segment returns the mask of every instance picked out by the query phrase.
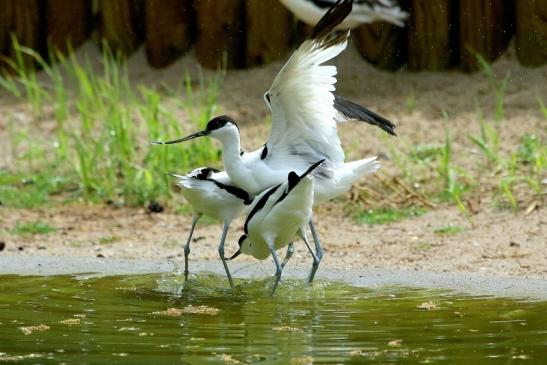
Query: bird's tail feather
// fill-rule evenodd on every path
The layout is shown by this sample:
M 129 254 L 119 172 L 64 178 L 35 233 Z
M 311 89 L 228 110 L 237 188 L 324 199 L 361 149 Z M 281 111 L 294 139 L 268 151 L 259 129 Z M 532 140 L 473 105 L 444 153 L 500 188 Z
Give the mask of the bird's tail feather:
M 373 173 L 377 171 L 381 166 L 376 156 L 369 158 L 345 163 L 343 167 L 339 173 L 338 179 L 341 185 L 350 185 L 362 177 Z

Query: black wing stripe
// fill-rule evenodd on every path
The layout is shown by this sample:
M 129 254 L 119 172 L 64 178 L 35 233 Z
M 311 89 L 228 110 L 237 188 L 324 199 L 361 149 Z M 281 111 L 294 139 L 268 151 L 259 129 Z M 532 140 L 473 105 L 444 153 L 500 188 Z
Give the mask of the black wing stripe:
M 253 208 L 249 214 L 248 215 L 244 225 L 244 230 L 245 234 L 248 234 L 248 224 L 255 214 L 261 210 L 265 205 L 270 196 L 282 185 L 280 184 L 271 188 L 266 192 Z
M 223 184 L 213 179 L 206 179 L 213 182 L 219 188 L 224 190 L 240 199 L 244 201 L 244 205 L 245 203 L 247 205 L 252 203 L 252 199 L 251 199 L 249 194 L 244 190 L 240 188 L 233 186 Z
M 335 1 L 333 0 L 311 0 L 311 2 L 315 5 L 320 8 L 328 8 L 332 7 L 335 3 Z

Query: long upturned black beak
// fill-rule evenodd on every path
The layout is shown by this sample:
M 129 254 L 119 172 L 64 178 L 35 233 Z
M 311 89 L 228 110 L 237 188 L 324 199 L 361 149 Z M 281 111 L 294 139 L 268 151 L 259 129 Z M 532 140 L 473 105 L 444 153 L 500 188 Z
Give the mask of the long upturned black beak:
M 202 131 L 198 132 L 182 138 L 174 140 L 168 141 L 153 141 L 150 143 L 155 144 L 163 145 L 166 144 L 174 144 L 183 142 L 196 138 L 204 136 L 206 136 L 210 133 L 207 129 Z
M 239 238 L 238 242 L 239 248 L 236 253 L 234 253 L 231 257 L 227 258 L 224 259 L 228 260 L 232 260 L 239 256 L 242 252 L 241 253 L 241 248 L 242 244 L 248 236 L 246 235 L 248 234 L 244 234 Z
M 239 249 L 237 249 L 239 250 L 230 257 L 225 258 L 227 257 L 224 258 L 227 260 L 232 260 L 239 256 L 241 254 L 241 250 Z

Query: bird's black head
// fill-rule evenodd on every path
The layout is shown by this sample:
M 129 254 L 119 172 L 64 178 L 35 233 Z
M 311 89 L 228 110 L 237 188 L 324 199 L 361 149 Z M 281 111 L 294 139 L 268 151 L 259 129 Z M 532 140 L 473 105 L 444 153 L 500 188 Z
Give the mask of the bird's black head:
M 210 120 L 204 130 L 200 131 L 179 139 L 168 141 L 153 141 L 152 144 L 174 144 L 191 140 L 199 137 L 208 136 L 219 139 L 219 138 L 227 133 L 231 133 L 231 128 L 224 128 L 227 126 L 235 126 L 239 134 L 239 128 L 236 123 L 231 117 L 225 115 L 221 115 L 223 116 L 216 117 Z
M 209 132 L 220 129 L 229 124 L 231 124 L 235 126 L 239 129 L 236 123 L 231 117 L 224 115 L 222 115 L 214 118 L 208 122 L 206 129 Z
M 208 180 L 213 173 L 217 173 L 220 171 L 217 169 L 212 168 L 208 167 L 204 167 L 206 168 L 201 168 L 196 170 L 195 173 L 195 178 L 199 180 Z

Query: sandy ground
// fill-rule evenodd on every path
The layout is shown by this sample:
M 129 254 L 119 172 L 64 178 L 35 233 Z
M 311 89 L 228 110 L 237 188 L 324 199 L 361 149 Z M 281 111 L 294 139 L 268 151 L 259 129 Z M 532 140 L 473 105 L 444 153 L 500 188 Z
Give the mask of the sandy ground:
M 547 278 L 547 250 L 545 238 L 547 233 L 547 220 L 541 211 L 536 211 L 526 217 L 516 217 L 511 213 L 479 214 L 480 226 L 451 236 L 437 235 L 434 230 L 448 223 L 468 226 L 456 208 L 438 209 L 424 216 L 384 225 L 356 225 L 350 217 L 340 217 L 336 204 L 319 209 L 316 219 L 325 254 L 322 267 L 345 268 L 405 268 L 434 271 L 464 271 L 496 275 Z M 9 216 L 4 209 L 1 223 L 3 227 L 13 227 L 17 221 L 30 221 L 41 220 L 59 228 L 58 232 L 45 235 L 24 237 L 4 234 L 6 245 L 3 255 L 36 255 L 101 256 L 112 258 L 182 259 L 182 248 L 189 231 L 190 221 L 188 217 L 169 213 L 151 214 L 144 210 L 104 208 L 90 206 L 32 210 L 10 210 Z M 216 259 L 221 229 L 220 224 L 203 224 L 198 226 L 193 239 L 191 256 L 196 259 Z M 244 221 L 240 220 L 233 224 L 227 240 L 227 253 L 236 252 L 238 238 L 242 231 Z M 309 265 L 311 260 L 302 242 L 298 242 L 292 264 Z M 241 256 L 236 260 L 254 260 Z
M 474 272 L 495 275 L 547 278 L 547 217 L 541 204 L 529 214 L 496 209 L 486 200 L 473 217 L 473 228 L 455 207 L 442 205 L 423 216 L 383 225 L 359 225 L 348 215 L 343 203 L 330 203 L 319 208 L 315 215 L 325 253 L 323 268 L 357 268 L 370 267 L 424 269 L 443 272 L 448 271 Z M 443 144 L 445 126 L 449 126 L 454 138 L 455 161 L 472 173 L 481 168 L 477 161 L 481 155 L 470 145 L 468 134 L 480 130 L 476 118 L 476 100 L 481 105 L 487 118 L 493 115 L 494 99 L 489 81 L 480 73 L 466 74 L 455 71 L 439 73 L 382 72 L 366 64 L 351 48 L 337 60 L 340 74 L 337 93 L 367 106 L 396 122 L 401 146 L 416 144 Z M 0 240 L 6 244 L 0 255 L 102 256 L 112 258 L 182 259 L 182 246 L 190 227 L 190 217 L 170 212 L 152 214 L 143 209 L 116 208 L 108 206 L 75 205 L 47 209 L 23 210 L 0 207 Z M 506 98 L 506 116 L 501 130 L 502 150 L 509 151 L 514 149 L 523 133 L 535 133 L 545 140 L 547 136 L 547 122 L 538 109 L 538 97 L 547 103 L 547 66 L 533 69 L 523 68 L 517 64 L 514 54 L 508 53 L 494 64 L 494 72 L 501 77 L 511 75 Z M 267 128 L 261 123 L 268 113 L 261 97 L 283 62 L 277 62 L 265 67 L 228 73 L 220 97 L 219 112 L 234 115 L 241 124 L 245 148 L 252 149 L 260 146 L 267 135 Z M 389 156 L 390 152 L 383 137 L 372 128 L 357 124 L 346 124 L 339 129 L 349 160 L 369 155 Z M 164 70 L 154 71 L 146 67 L 142 50 L 129 60 L 131 77 L 137 83 L 174 85 L 184 67 L 194 71 L 197 65 L 191 55 Z M 216 259 L 221 226 L 209 223 L 198 225 L 192 248 L 192 257 L 196 259 Z M 22 236 L 12 234 L 10 230 L 16 222 L 44 221 L 58 228 L 57 232 L 44 235 Z M 235 252 L 243 221 L 234 222 L 228 238 L 227 252 Z M 299 242 L 292 265 L 308 265 L 311 261 L 303 244 Z M 435 230 L 449 225 L 464 227 L 464 231 L 453 235 L 438 235 Z M 6 118 L 0 117 L 0 140 L 7 141 Z M 1 114 L 5 116 L 18 110 L 18 105 L 0 105 Z M 396 172 L 396 167 L 388 160 L 384 161 L 385 171 Z M 8 154 L 2 153 L 0 165 L 10 166 Z M 406 107 L 409 97 L 414 97 L 415 105 L 412 112 Z M 87 45 L 79 53 L 95 53 L 94 47 Z

